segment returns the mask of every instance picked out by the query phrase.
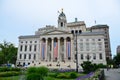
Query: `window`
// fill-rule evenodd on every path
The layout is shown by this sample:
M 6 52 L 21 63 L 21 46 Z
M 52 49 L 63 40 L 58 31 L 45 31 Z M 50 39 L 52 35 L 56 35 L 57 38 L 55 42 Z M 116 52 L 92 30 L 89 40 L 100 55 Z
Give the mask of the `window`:
M 27 51 L 27 45 L 25 45 L 25 51 Z
M 89 39 L 86 39 L 86 41 L 89 41 Z
M 99 59 L 102 59 L 102 53 L 99 54 Z
M 24 59 L 26 59 L 26 54 L 24 54 Z
M 23 43 L 23 41 L 20 42 Z
M 29 42 L 32 43 L 32 41 Z
M 95 41 L 95 39 L 92 39 L 92 41 Z
M 29 59 L 31 59 L 31 54 L 29 54 Z
M 96 58 L 96 54 L 94 52 L 93 54 L 93 58 L 95 61 Z
M 26 42 L 27 44 L 27 41 Z
M 102 43 L 98 43 L 98 48 L 100 52 L 102 49 Z
M 81 60 L 83 60 L 83 54 L 81 54 Z
M 33 58 L 35 61 L 36 57 L 36 54 L 34 54 Z
M 101 41 L 101 39 L 98 39 L 98 41 Z
M 22 59 L 22 54 L 20 54 L 19 58 Z
M 20 49 L 21 52 L 23 47 L 23 46 L 21 44 Z
M 34 42 L 37 43 L 37 41 Z
M 63 22 L 61 22 L 61 27 L 63 27 Z
M 89 47 L 89 43 L 86 43 L 86 50 L 89 51 L 90 50 Z
M 80 43 L 80 50 L 83 51 L 83 43 Z
M 74 34 L 74 30 L 71 30 L 71 33 Z
M 34 51 L 36 51 L 36 45 L 34 45 Z
M 29 46 L 29 51 L 33 50 L 32 49 L 32 45 Z

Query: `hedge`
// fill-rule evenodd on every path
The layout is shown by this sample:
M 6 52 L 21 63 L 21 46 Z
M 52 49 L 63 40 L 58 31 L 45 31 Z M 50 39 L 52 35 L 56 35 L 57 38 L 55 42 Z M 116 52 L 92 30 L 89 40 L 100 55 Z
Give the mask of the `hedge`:
M 13 71 L 21 71 L 21 69 L 19 68 L 12 68 L 4 67 L 0 67 L 0 72 Z
M 12 76 L 16 76 L 21 74 L 21 72 L 11 71 L 7 72 L 0 72 L 0 77 L 7 77 Z

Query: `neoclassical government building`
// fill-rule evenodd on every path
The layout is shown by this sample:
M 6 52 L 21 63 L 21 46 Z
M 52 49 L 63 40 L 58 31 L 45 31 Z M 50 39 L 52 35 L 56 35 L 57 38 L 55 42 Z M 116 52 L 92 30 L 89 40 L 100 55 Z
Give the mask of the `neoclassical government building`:
M 105 25 L 97 25 L 90 27 L 87 28 L 85 22 L 83 21 L 78 21 L 76 17 L 74 22 L 72 22 L 68 23 L 67 20 L 66 16 L 62 10 L 58 17 L 58 25 L 57 27 L 48 25 L 46 27 L 40 28 L 37 31 L 36 30 L 34 35 L 19 36 L 19 42 L 17 58 L 16 65 L 20 65 L 25 66 L 25 65 L 30 66 L 46 66 L 50 68 L 71 68 L 75 69 L 76 67 L 76 57 L 77 59 L 77 63 L 79 67 L 81 69 L 80 64 L 84 61 L 90 60 L 93 64 L 94 63 L 100 64 L 98 63 L 106 64 L 106 62 L 107 58 L 111 58 L 111 53 L 109 35 L 109 26 Z

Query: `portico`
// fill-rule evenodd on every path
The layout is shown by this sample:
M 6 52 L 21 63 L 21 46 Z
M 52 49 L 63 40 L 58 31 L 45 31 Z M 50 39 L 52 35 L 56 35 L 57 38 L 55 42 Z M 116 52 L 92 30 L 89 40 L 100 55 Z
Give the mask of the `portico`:
M 56 35 L 55 35 L 51 33 L 48 33 L 51 35 L 46 34 L 48 35 L 44 35 L 40 36 L 40 47 L 41 51 L 40 54 L 40 58 L 41 60 L 39 61 L 54 62 L 60 62 L 58 61 L 63 62 L 67 62 L 72 60 L 72 61 L 74 60 L 73 47 L 72 49 L 73 43 L 73 35 L 71 34 L 64 34 L 63 36 L 64 31 L 63 33 L 59 33 L 60 32 L 59 31 L 54 33 L 56 34 Z M 57 34 L 58 32 L 59 34 L 57 36 Z

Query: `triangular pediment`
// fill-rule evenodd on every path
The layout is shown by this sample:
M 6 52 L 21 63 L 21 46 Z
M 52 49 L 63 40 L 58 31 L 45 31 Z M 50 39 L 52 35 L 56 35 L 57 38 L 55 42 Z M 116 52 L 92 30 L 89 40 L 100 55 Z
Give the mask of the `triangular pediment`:
M 48 31 L 43 34 L 69 34 L 69 32 L 67 31 L 55 29 L 55 30 Z

